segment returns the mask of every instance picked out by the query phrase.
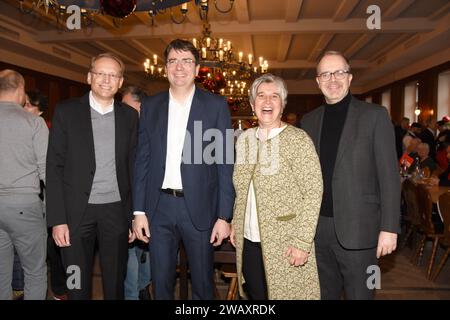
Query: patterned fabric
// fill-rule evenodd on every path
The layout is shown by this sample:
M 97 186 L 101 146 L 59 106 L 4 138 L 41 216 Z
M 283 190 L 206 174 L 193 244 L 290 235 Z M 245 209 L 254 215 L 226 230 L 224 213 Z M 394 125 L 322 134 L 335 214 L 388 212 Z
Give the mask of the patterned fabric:
M 320 290 L 313 242 L 322 198 L 323 187 L 320 163 L 311 139 L 303 130 L 288 125 L 279 135 L 264 142 L 257 140 L 254 128 L 247 130 L 240 135 L 236 145 L 236 161 L 233 180 L 236 192 L 236 200 L 233 221 L 236 239 L 237 268 L 240 294 L 245 297 L 242 286 L 245 281 L 242 272 L 243 231 L 247 198 L 250 181 L 253 180 L 255 192 L 262 249 L 269 299 L 320 299 Z M 288 258 L 284 256 L 289 245 L 310 252 L 310 256 L 305 266 L 295 267 L 290 265 Z

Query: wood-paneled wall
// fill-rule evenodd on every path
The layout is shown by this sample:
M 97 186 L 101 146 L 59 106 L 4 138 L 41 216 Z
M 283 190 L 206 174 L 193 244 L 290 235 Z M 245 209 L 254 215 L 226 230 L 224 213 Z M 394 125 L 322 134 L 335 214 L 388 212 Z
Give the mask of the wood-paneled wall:
M 431 117 L 436 118 L 437 112 L 438 78 L 440 73 L 450 69 L 450 61 L 448 62 L 387 85 L 356 96 L 362 100 L 371 95 L 373 103 L 381 104 L 382 97 L 382 93 L 387 90 L 391 89 L 391 118 L 395 123 L 399 123 L 403 115 L 404 95 L 404 90 L 405 84 L 415 81 L 419 81 L 419 108 L 423 111 L 419 117 L 419 121 L 424 121 Z M 89 85 L 57 77 L 12 65 L 0 62 L 0 70 L 8 68 L 13 69 L 19 72 L 24 76 L 26 83 L 26 90 L 38 89 L 49 97 L 49 105 L 47 113 L 43 116 L 47 119 L 52 119 L 54 108 L 57 102 L 64 100 L 68 98 L 81 96 L 89 91 Z M 284 115 L 290 112 L 297 113 L 299 121 L 303 115 L 324 103 L 323 95 L 319 94 L 307 94 L 303 95 L 291 94 L 288 98 L 286 109 Z
M 25 90 L 38 90 L 48 97 L 48 109 L 43 115 L 46 120 L 52 120 L 54 109 L 57 103 L 72 97 L 78 97 L 83 95 L 90 90 L 90 86 L 89 85 L 46 74 L 17 66 L 8 64 L 0 61 L 0 70 L 7 69 L 12 69 L 22 74 L 25 80 Z

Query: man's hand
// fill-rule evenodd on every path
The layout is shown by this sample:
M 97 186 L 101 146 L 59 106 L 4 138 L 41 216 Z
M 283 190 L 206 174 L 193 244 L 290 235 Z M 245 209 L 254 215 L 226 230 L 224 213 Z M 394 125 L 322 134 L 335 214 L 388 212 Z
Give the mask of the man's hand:
M 71 245 L 70 242 L 69 229 L 67 224 L 63 224 L 59 225 L 53 226 L 52 231 L 52 236 L 55 242 L 58 247 L 67 247 Z
M 377 250 L 377 258 L 390 254 L 394 251 L 396 250 L 397 242 L 397 235 L 398 234 L 389 232 L 381 231 L 379 235 Z
M 129 230 L 128 243 L 132 243 L 136 238 L 136 236 L 134 232 L 130 229 Z
M 285 257 L 289 258 L 289 263 L 294 266 L 296 267 L 305 265 L 307 262 L 310 254 L 300 249 L 298 249 L 292 246 L 289 246 L 285 253 Z
M 215 224 L 212 231 L 210 239 L 210 243 L 212 243 L 214 247 L 215 246 L 219 246 L 225 238 L 226 239 L 230 234 L 230 223 L 228 223 L 224 220 L 220 219 L 218 219 Z
M 149 242 L 150 234 L 148 221 L 146 216 L 144 215 L 135 215 L 134 218 L 132 225 L 133 225 L 133 229 L 134 233 L 138 239 L 146 243 L 148 243 Z M 145 233 L 142 232 L 144 231 Z

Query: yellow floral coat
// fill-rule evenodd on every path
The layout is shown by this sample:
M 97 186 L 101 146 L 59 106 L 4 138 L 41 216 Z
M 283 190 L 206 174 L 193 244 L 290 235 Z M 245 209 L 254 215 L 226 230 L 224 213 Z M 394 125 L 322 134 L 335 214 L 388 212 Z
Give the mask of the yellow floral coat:
M 263 258 L 269 299 L 320 299 L 320 290 L 313 242 L 322 198 L 323 187 L 320 163 L 312 141 L 303 130 L 288 125 L 280 134 L 264 142 L 257 139 L 255 134 L 256 128 L 248 129 L 240 135 L 236 144 L 236 161 L 233 178 L 236 194 L 233 222 L 236 238 L 237 268 L 240 294 L 245 297 L 242 286 L 245 281 L 242 272 L 242 252 L 244 237 L 244 224 L 249 186 L 252 179 L 254 186 Z M 284 256 L 289 245 L 311 253 L 305 266 L 295 267 L 290 265 L 288 258 Z

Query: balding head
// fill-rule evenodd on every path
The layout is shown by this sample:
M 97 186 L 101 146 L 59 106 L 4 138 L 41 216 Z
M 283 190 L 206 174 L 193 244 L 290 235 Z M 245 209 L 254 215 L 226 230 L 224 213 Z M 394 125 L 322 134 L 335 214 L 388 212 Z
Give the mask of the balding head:
M 25 101 L 25 82 L 23 76 L 19 73 L 13 70 L 8 69 L 0 71 L 0 102 L 11 102 L 23 105 Z

